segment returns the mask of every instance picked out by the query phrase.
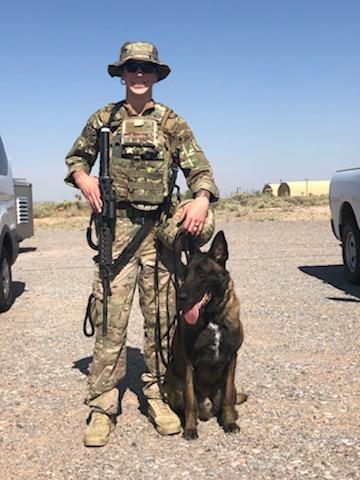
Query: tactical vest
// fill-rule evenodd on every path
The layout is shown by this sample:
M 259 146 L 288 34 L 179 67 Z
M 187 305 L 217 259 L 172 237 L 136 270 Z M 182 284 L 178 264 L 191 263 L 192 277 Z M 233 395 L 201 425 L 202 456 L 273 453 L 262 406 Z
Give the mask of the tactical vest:
M 116 130 L 112 129 L 110 144 L 110 171 L 118 201 L 125 200 L 129 202 L 134 206 L 141 209 L 146 209 L 146 205 L 151 206 L 160 205 L 169 194 L 169 187 L 172 159 L 170 146 L 169 133 L 165 125 L 171 109 L 157 103 L 153 112 L 146 116 L 126 116 L 118 119 Z

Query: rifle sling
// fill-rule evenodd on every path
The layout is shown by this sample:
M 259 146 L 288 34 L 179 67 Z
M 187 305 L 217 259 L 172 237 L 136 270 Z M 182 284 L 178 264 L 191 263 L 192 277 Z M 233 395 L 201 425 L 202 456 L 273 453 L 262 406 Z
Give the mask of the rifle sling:
M 129 243 L 124 249 L 118 257 L 113 263 L 110 268 L 110 280 L 113 280 L 121 271 L 127 264 L 136 252 L 140 246 L 147 236 L 154 225 L 154 221 L 146 221 L 136 233 Z
M 154 221 L 146 221 L 136 233 L 128 245 L 124 249 L 109 269 L 109 279 L 112 280 L 116 277 L 127 264 L 150 232 L 154 224 Z M 95 296 L 92 292 L 89 297 L 83 324 L 83 331 L 86 337 L 90 337 L 94 335 L 95 331 L 95 327 L 91 315 L 91 311 L 92 305 L 95 300 Z M 88 327 L 88 322 L 90 326 L 90 331 Z

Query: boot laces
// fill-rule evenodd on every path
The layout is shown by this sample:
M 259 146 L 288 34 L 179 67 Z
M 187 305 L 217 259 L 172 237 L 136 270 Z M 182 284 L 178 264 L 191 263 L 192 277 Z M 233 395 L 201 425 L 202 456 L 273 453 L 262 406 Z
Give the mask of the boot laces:
M 101 426 L 106 424 L 108 420 L 108 416 L 105 414 L 100 412 L 96 412 L 96 411 L 92 413 L 91 419 L 91 423 L 94 427 L 97 426 Z
M 152 402 L 152 406 L 156 413 L 162 415 L 169 415 L 173 413 L 168 404 L 163 401 L 164 400 L 158 399 Z

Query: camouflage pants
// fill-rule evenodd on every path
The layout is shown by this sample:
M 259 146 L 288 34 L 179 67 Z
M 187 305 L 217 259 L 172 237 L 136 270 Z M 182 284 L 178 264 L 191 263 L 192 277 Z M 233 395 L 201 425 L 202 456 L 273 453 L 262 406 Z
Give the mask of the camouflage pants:
M 128 263 L 110 285 L 112 294 L 108 299 L 108 332 L 106 337 L 102 338 L 102 285 L 96 268 L 94 276 L 93 292 L 95 297 L 91 315 L 96 327 L 96 336 L 93 360 L 90 368 L 88 396 L 86 402 L 90 407 L 111 414 L 116 414 L 118 410 L 118 391 L 116 387 L 119 382 L 126 374 L 126 335 L 129 316 L 135 290 L 137 283 L 139 290 L 140 305 L 144 318 L 144 359 L 148 372 L 141 376 L 145 383 L 144 394 L 149 398 L 160 398 L 160 392 L 156 379 L 157 369 L 159 364 L 161 377 L 165 372 L 165 368 L 161 361 L 157 363 L 156 352 L 156 319 L 159 314 L 162 348 L 166 359 L 173 334 L 173 328 L 168 328 L 173 322 L 175 314 L 175 293 L 172 275 L 173 269 L 171 252 L 162 247 L 158 253 L 155 232 L 152 230 Z M 118 219 L 116 226 L 116 237 L 113 247 L 113 258 L 116 259 L 141 226 L 132 223 L 129 219 Z

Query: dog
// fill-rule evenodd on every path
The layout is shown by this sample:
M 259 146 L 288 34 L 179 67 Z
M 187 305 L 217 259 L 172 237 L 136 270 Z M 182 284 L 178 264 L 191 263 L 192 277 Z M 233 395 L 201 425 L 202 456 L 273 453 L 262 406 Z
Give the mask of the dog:
M 197 419 L 207 420 L 215 415 L 226 433 L 237 433 L 240 429 L 236 422 L 237 416 L 235 405 L 246 401 L 246 395 L 236 393 L 234 380 L 237 354 L 244 337 L 242 325 L 240 321 L 240 304 L 234 290 L 234 285 L 225 266 L 228 259 L 228 247 L 224 234 L 221 230 L 216 235 L 208 252 L 197 251 L 191 255 L 188 265 L 184 267 L 183 282 L 178 292 L 177 298 L 180 317 L 174 335 L 170 359 L 165 377 L 164 388 L 170 406 L 182 418 L 184 426 L 183 438 L 190 440 L 198 438 Z

